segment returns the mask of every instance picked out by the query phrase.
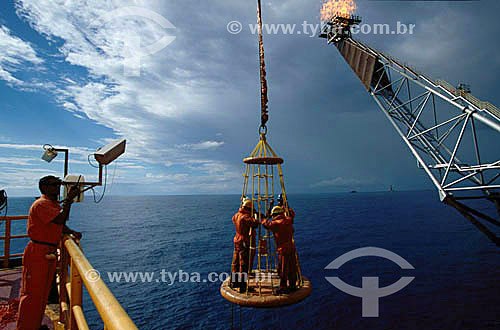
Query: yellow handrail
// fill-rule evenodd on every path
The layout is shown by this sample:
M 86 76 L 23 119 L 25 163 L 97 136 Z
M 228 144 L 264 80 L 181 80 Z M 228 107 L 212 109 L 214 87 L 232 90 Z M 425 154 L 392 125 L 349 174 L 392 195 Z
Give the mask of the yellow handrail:
M 59 283 L 60 307 L 60 321 L 65 324 L 65 329 L 71 329 L 88 330 L 89 328 L 85 319 L 82 308 L 82 282 L 84 283 L 103 321 L 105 329 L 123 329 L 132 330 L 137 328 L 133 322 L 107 287 L 103 281 L 99 278 L 95 281 L 87 276 L 82 276 L 79 274 L 90 274 L 94 270 L 75 241 L 69 235 L 65 235 L 63 241 L 65 243 L 60 245 Z M 28 235 L 11 235 L 11 221 L 24 220 L 28 219 L 27 215 L 21 216 L 4 216 L 0 217 L 0 222 L 5 221 L 5 236 L 0 236 L 0 240 L 4 240 L 4 256 L 0 256 L 3 261 L 3 267 L 9 267 L 9 258 L 23 256 L 23 254 L 10 254 L 10 240 L 20 238 L 28 238 Z M 70 265 L 71 275 L 68 277 L 68 268 Z
M 105 284 L 98 274 L 89 262 L 78 245 L 69 235 L 65 235 L 62 244 L 63 250 L 61 255 L 62 263 L 62 272 L 60 275 L 60 302 L 61 307 L 66 303 L 66 308 L 60 308 L 64 311 L 61 315 L 62 320 L 64 313 L 64 320 L 66 325 L 66 329 L 89 329 L 81 311 L 82 280 L 85 285 L 89 294 L 95 305 L 97 310 L 101 317 L 104 324 L 104 328 L 110 330 L 118 329 L 123 330 L 125 329 L 130 330 L 137 329 L 136 326 Z M 67 266 L 71 264 L 71 275 L 68 279 L 67 272 Z M 68 294 L 61 294 L 65 289 Z M 66 258 L 66 253 L 70 257 Z M 66 297 L 70 299 L 63 299 Z

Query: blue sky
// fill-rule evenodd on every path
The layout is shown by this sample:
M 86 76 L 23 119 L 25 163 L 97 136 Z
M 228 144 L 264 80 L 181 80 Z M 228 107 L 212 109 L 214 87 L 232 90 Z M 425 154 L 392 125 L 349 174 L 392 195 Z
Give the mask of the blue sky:
M 249 24 L 256 22 L 255 1 L 105 1 L 3 0 L 0 4 L 0 189 L 6 189 L 10 197 L 37 195 L 37 179 L 46 174 L 62 175 L 63 156 L 48 164 L 40 159 L 43 143 L 70 148 L 70 171 L 94 180 L 97 173 L 87 162 L 87 155 L 113 139 L 127 138 L 127 153 L 107 168 L 111 194 L 184 194 L 237 193 L 241 190 L 243 166 L 241 159 L 249 154 L 258 141 L 259 95 L 257 37 L 250 32 Z M 264 35 L 269 83 L 270 115 L 268 140 L 284 160 L 285 179 L 289 192 L 313 193 L 358 190 L 363 191 L 386 190 L 390 184 L 401 190 L 432 188 L 428 179 L 416 166 L 409 152 L 336 50 L 322 39 L 306 35 L 277 33 Z M 393 56 L 411 64 L 434 78 L 442 78 L 454 83 L 466 81 L 471 84 L 474 95 L 499 106 L 498 75 L 500 68 L 497 42 L 500 25 L 496 18 L 500 5 L 498 1 L 456 2 L 360 1 L 358 11 L 366 23 L 415 24 L 414 35 L 360 35 L 360 39 Z M 320 0 L 263 1 L 263 22 L 270 24 L 319 24 Z M 153 54 L 140 57 L 139 64 L 124 63 L 125 46 L 140 43 L 140 49 L 152 45 L 166 36 L 175 37 L 172 42 Z M 166 28 L 150 17 L 128 16 L 108 19 L 109 14 L 133 5 L 166 18 L 176 28 Z M 227 31 L 227 23 L 237 20 L 243 24 L 243 31 L 235 36 Z M 123 69 L 130 65 L 140 71 L 132 75 Z

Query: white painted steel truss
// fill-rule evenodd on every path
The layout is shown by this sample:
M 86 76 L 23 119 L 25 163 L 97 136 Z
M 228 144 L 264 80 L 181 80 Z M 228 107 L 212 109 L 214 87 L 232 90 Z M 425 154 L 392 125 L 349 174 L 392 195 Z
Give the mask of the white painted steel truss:
M 459 90 L 453 90 L 451 86 L 443 81 L 435 82 L 404 65 L 360 43 L 350 39 L 357 46 L 375 55 L 383 65 L 376 70 L 384 72 L 389 79 L 389 83 L 381 84 L 383 73 L 374 86 L 370 86 L 370 93 L 374 99 L 418 161 L 418 165 L 424 169 L 440 193 L 441 201 L 451 194 L 466 191 L 480 191 L 487 196 L 500 187 L 500 159 L 488 162 L 482 160 L 479 136 L 484 130 L 478 130 L 478 122 L 500 134 L 500 117 L 472 102 Z M 458 155 L 459 148 L 463 145 L 467 129 L 470 129 L 470 136 L 474 154 L 474 159 L 461 160 Z M 456 111 L 441 111 L 439 101 L 446 104 Z M 424 120 L 425 115 L 430 115 L 432 121 Z
M 358 22 L 346 25 L 336 26 L 332 23 L 325 25 L 321 35 L 336 46 L 405 143 L 417 161 L 417 165 L 424 170 L 438 190 L 441 201 L 454 207 L 495 243 L 500 246 L 500 239 L 474 217 L 479 217 L 499 227 L 500 222 L 483 213 L 465 205 L 457 200 L 484 199 L 494 203 L 500 216 L 500 202 L 498 190 L 500 186 L 500 162 L 498 148 L 492 150 L 492 143 L 484 144 L 486 140 L 496 139 L 500 138 L 500 110 L 487 102 L 482 102 L 472 96 L 468 90 L 463 88 L 456 88 L 442 80 L 433 80 L 402 63 L 352 38 L 349 32 L 345 31 Z

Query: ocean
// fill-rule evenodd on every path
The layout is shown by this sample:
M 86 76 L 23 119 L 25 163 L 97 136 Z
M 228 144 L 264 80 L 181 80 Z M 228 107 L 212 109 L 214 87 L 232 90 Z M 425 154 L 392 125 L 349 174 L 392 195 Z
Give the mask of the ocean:
M 246 329 L 287 328 L 320 329 L 500 329 L 500 250 L 454 209 L 440 203 L 434 190 L 414 192 L 346 193 L 313 195 L 309 194 L 290 194 L 289 201 L 295 212 L 295 238 L 303 274 L 312 282 L 312 295 L 300 304 L 276 309 L 241 309 L 241 327 Z M 238 208 L 240 195 L 218 195 L 214 196 L 142 196 L 134 197 L 106 196 L 100 204 L 95 204 L 89 195 L 83 203 L 73 205 L 69 227 L 83 232 L 82 249 L 91 263 L 140 329 L 228 328 L 240 326 L 240 307 L 233 307 L 219 295 L 220 282 L 203 281 L 212 272 L 229 273 L 232 255 L 234 230 L 231 218 Z M 352 286 L 362 287 L 362 277 L 379 277 L 379 287 L 385 287 L 406 276 L 415 277 L 410 284 L 398 292 L 379 299 L 379 317 L 362 317 L 362 299 L 343 293 L 324 278 L 337 276 Z M 415 269 L 402 269 L 390 260 L 378 257 L 362 257 L 351 260 L 336 270 L 324 269 L 330 262 L 347 252 L 364 247 L 378 247 L 394 252 L 408 261 Z M 111 281 L 108 272 L 153 272 L 156 280 L 162 272 L 200 274 L 200 281 L 170 281 L 169 277 L 159 281 Z M 90 329 L 103 329 L 100 318 L 87 294 L 84 298 L 84 309 Z M 26 215 L 33 198 L 9 198 L 9 215 Z M 16 240 L 12 253 L 22 252 L 27 240 Z M 15 225 L 14 234 L 25 233 L 25 220 Z

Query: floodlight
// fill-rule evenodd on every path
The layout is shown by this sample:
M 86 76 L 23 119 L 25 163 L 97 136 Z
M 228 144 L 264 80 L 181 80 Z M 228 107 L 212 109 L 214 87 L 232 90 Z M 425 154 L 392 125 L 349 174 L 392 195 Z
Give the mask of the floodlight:
M 47 145 L 44 146 L 45 151 L 42 156 L 41 159 L 49 163 L 58 155 L 57 151 L 51 146 Z
M 80 195 L 75 198 L 74 202 L 79 202 L 83 200 L 83 193 L 88 190 L 96 186 L 102 186 L 103 182 L 103 168 L 112 162 L 125 152 L 126 139 L 123 139 L 114 141 L 103 147 L 98 149 L 94 154 L 94 156 L 99 165 L 98 168 L 98 182 L 85 182 L 83 176 L 79 175 L 68 175 L 69 151 L 68 149 L 53 148 L 50 144 L 45 144 L 43 147 L 45 151 L 42 157 L 43 160 L 50 162 L 57 156 L 58 152 L 62 152 L 65 154 L 64 165 L 64 197 L 65 199 L 72 185 L 77 185 L 80 190 Z
M 126 139 L 121 139 L 110 143 L 107 145 L 97 150 L 94 154 L 96 161 L 101 165 L 107 165 L 113 161 L 125 152 Z
M 58 152 L 62 152 L 65 154 L 64 167 L 64 175 L 65 177 L 68 173 L 68 158 L 69 150 L 65 148 L 55 148 L 51 145 L 46 143 L 43 147 L 44 151 L 45 150 L 41 158 L 46 161 L 50 163 L 58 154 Z

